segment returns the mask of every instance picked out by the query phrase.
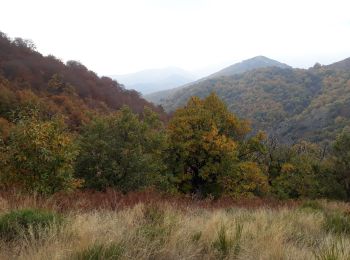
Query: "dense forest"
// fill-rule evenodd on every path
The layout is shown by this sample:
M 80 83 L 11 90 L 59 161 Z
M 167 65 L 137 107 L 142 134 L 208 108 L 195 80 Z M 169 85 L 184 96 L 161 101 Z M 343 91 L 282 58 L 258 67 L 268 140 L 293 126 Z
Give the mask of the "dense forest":
M 191 194 L 199 198 L 228 196 L 234 198 L 249 197 L 298 198 L 329 198 L 346 200 L 350 198 L 350 135 L 345 126 L 349 124 L 349 111 L 346 107 L 349 84 L 347 68 L 342 62 L 329 67 L 316 66 L 309 70 L 298 70 L 274 68 L 263 69 L 217 80 L 210 80 L 211 85 L 205 89 L 203 83 L 191 90 L 199 89 L 208 93 L 219 84 L 218 95 L 211 93 L 206 98 L 192 97 L 169 118 L 161 109 L 144 100 L 134 91 L 127 91 L 116 82 L 104 77 L 100 78 L 78 62 L 63 63 L 52 56 L 46 57 L 35 51 L 33 44 L 22 39 L 10 40 L 2 33 L 0 45 L 0 184 L 2 189 L 14 189 L 29 193 L 49 194 L 79 189 L 105 190 L 114 189 L 124 193 L 147 189 L 153 189 L 172 194 Z M 232 113 L 235 109 L 247 119 L 259 113 L 259 120 L 252 125 L 262 129 L 290 118 L 289 122 L 295 119 L 325 123 L 320 119 L 337 121 L 345 129 L 337 135 L 339 128 L 328 128 L 320 132 L 334 141 L 327 146 L 301 140 L 302 134 L 293 145 L 279 143 L 278 139 L 267 136 L 264 132 L 252 129 L 249 121 Z M 235 102 L 228 106 L 218 97 L 224 94 Z M 251 100 L 255 106 L 239 105 L 238 99 Z M 324 111 L 316 118 L 307 118 L 316 111 Z M 305 128 L 305 138 L 311 139 Z M 268 115 L 265 111 L 275 111 Z M 233 90 L 231 82 L 235 82 Z
M 209 79 L 213 79 L 224 76 L 231 76 L 235 75 L 240 74 L 258 69 L 265 68 L 275 67 L 280 68 L 292 68 L 285 64 L 272 59 L 268 58 L 264 56 L 257 56 L 252 58 L 251 58 L 224 68 L 210 75 L 205 77 L 178 87 L 156 92 L 151 93 L 144 96 L 146 99 L 155 104 L 166 104 L 165 101 L 171 97 L 177 92 L 182 89 L 189 86 L 205 81 Z
M 51 55 L 45 57 L 35 50 L 35 46 L 31 41 L 18 38 L 11 40 L 5 34 L 0 32 L 0 117 L 2 127 L 5 127 L 5 121 L 12 121 L 13 112 L 23 112 L 23 110 L 34 108 L 38 109 L 42 115 L 48 118 L 58 114 L 67 116 L 67 120 L 70 127 L 74 128 L 79 126 L 83 123 L 88 121 L 92 114 L 100 113 L 104 113 L 120 109 L 123 105 L 127 105 L 136 113 L 141 113 L 146 105 L 147 106 L 162 114 L 162 109 L 153 105 L 140 97 L 138 92 L 131 90 L 127 90 L 117 82 L 107 77 L 98 77 L 95 72 L 90 71 L 83 65 L 76 61 L 68 61 L 65 65 L 63 62 Z
M 231 111 L 241 117 L 251 120 L 255 131 L 262 130 L 284 142 L 294 143 L 304 139 L 315 142 L 326 143 L 333 141 L 336 135 L 342 132 L 344 128 L 348 127 L 350 122 L 350 58 L 343 61 L 326 66 L 316 65 L 309 69 L 298 69 L 274 67 L 261 68 L 239 74 L 209 78 L 173 92 L 159 103 L 168 111 L 173 111 L 177 108 L 184 105 L 191 96 L 197 96 L 203 98 L 214 92 L 226 103 Z

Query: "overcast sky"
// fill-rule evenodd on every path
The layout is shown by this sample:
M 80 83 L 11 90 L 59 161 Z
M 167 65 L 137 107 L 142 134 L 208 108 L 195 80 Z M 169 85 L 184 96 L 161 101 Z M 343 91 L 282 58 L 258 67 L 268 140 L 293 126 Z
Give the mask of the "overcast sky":
M 310 67 L 316 62 L 327 64 L 350 56 L 350 0 L 315 1 L 311 0 L 158 0 L 64 0 L 57 1 L 43 0 L 0 0 L 1 11 L 0 16 L 0 30 L 11 36 L 32 39 L 41 53 L 54 55 L 64 61 L 72 59 L 77 60 L 101 75 L 120 74 L 146 69 L 176 66 L 188 70 L 195 70 L 216 65 L 226 65 L 259 55 L 264 55 L 296 67 Z

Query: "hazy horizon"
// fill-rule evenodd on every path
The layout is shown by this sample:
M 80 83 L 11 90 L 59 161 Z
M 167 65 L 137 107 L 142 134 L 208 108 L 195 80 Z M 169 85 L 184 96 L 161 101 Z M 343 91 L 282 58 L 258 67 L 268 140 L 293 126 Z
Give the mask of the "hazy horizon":
M 149 69 L 175 67 L 191 72 L 205 69 L 213 71 L 252 57 L 262 55 L 294 67 L 307 68 L 318 62 L 328 64 L 350 57 L 350 18 L 347 14 L 350 4 L 344 0 L 326 1 L 277 1 L 273 0 L 263 1 L 196 0 L 188 1 L 183 0 L 173 1 L 158 0 L 102 1 L 60 1 L 55 3 L 41 0 L 35 1 L 14 0 L 2 3 L 3 13 L 0 18 L 2 26 L 0 30 L 12 38 L 17 37 L 34 40 L 37 50 L 45 55 L 52 54 L 64 61 L 76 59 L 100 75 L 121 75 Z M 17 19 L 12 18 L 15 12 Z

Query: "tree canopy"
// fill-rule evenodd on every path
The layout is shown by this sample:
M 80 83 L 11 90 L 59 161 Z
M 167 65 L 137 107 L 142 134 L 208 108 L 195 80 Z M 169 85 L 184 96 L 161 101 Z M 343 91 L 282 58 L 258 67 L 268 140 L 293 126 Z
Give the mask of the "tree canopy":
M 253 162 L 243 165 L 239 159 L 239 148 L 246 141 L 245 137 L 249 130 L 249 126 L 248 122 L 239 119 L 228 111 L 227 107 L 215 94 L 211 94 L 206 99 L 202 100 L 196 97 L 192 97 L 184 108 L 181 108 L 176 111 L 168 126 L 169 144 L 169 155 L 170 165 L 172 172 L 176 177 L 180 188 L 183 192 L 193 192 L 203 195 L 211 194 L 216 195 L 220 194 L 225 190 L 232 190 L 233 193 L 237 192 L 242 193 L 256 190 L 249 187 L 243 187 L 246 178 L 253 178 L 247 175 L 258 175 L 261 180 L 265 178 L 262 173 L 258 168 L 255 170 L 251 168 L 257 167 Z M 231 182 L 231 187 L 227 184 Z M 255 185 L 260 186 L 259 182 Z

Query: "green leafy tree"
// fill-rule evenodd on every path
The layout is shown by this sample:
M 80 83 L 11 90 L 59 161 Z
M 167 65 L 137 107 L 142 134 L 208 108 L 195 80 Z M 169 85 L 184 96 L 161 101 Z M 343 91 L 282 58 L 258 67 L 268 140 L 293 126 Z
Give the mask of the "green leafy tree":
M 123 107 L 121 110 L 114 114 L 103 117 L 98 117 L 86 126 L 83 130 L 82 136 L 80 140 L 81 150 L 78 160 L 76 170 L 79 176 L 85 179 L 85 187 L 103 190 L 109 187 L 113 187 L 125 192 L 151 186 L 166 188 L 167 184 L 167 178 L 165 175 L 165 166 L 162 160 L 162 153 L 165 148 L 166 140 L 164 133 L 162 131 L 162 126 L 156 115 L 149 109 L 144 110 L 143 121 L 127 107 Z
M 203 100 L 196 97 L 192 97 L 184 108 L 181 108 L 176 111 L 168 126 L 169 145 L 168 156 L 168 162 L 173 174 L 177 179 L 179 189 L 183 192 L 189 192 L 205 196 L 210 194 L 216 196 L 222 194 L 225 190 L 229 190 L 233 194 L 239 193 L 241 194 L 245 193 L 244 186 L 249 174 L 262 176 L 262 172 L 258 170 L 246 172 L 247 168 L 241 165 L 242 160 L 239 159 L 240 147 L 244 141 L 244 137 L 249 131 L 249 126 L 247 122 L 239 119 L 229 112 L 226 105 L 214 94 L 212 94 Z M 250 188 L 247 190 L 255 190 Z M 228 186 L 229 183 L 233 185 Z
M 350 196 L 350 132 L 344 132 L 338 136 L 334 144 L 333 149 L 334 157 L 335 169 L 337 176 L 337 177 L 340 182 L 344 187 L 347 193 L 348 199 Z
M 222 176 L 220 181 L 222 186 L 224 187 L 225 193 L 233 197 L 243 197 L 262 196 L 266 195 L 269 191 L 269 187 L 267 177 L 263 172 L 258 164 L 254 162 L 247 161 L 238 163 L 236 167 L 227 175 Z
M 339 184 L 334 173 L 334 165 L 328 160 L 330 159 L 324 157 L 324 153 L 321 147 L 317 145 L 303 141 L 290 147 L 284 147 L 276 151 L 273 157 L 271 156 L 275 161 L 270 163 L 270 174 L 273 192 L 280 198 L 318 198 L 322 197 L 335 198 L 344 198 L 344 190 Z
M 18 121 L 16 125 L 12 127 L 11 133 L 5 145 L 2 146 L 3 167 L 1 179 L 3 184 L 7 186 L 17 186 L 29 192 L 37 192 L 43 194 L 50 194 L 58 191 L 71 189 L 79 186 L 79 181 L 73 177 L 75 159 L 77 155 L 77 147 L 74 141 L 74 136 L 66 131 L 65 126 L 62 120 L 58 119 L 50 121 L 42 121 L 35 117 L 25 118 Z

